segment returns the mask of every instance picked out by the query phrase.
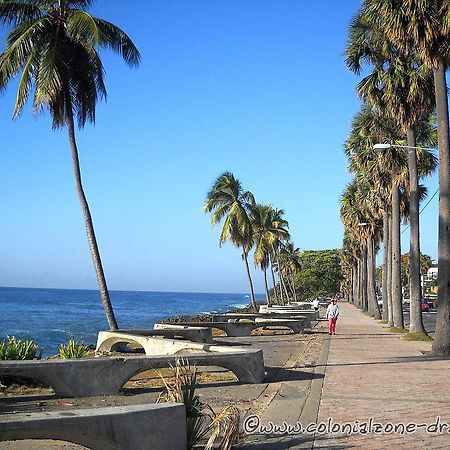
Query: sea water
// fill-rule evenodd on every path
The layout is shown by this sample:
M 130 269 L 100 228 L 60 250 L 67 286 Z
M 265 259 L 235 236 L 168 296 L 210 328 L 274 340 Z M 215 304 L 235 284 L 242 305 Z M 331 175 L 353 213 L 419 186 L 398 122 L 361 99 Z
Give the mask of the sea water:
M 71 338 L 86 344 L 95 344 L 98 331 L 107 330 L 108 326 L 98 291 L 89 290 L 16 288 L 0 287 L 0 337 L 10 336 L 33 339 L 42 351 L 43 357 L 58 353 L 59 345 L 66 342 Z M 244 307 L 250 302 L 247 294 L 188 293 L 128 291 L 110 291 L 111 302 L 120 328 L 153 328 L 153 324 L 169 316 L 173 316 L 224 311 L 233 307 Z M 257 295 L 256 299 L 262 299 L 263 295 Z

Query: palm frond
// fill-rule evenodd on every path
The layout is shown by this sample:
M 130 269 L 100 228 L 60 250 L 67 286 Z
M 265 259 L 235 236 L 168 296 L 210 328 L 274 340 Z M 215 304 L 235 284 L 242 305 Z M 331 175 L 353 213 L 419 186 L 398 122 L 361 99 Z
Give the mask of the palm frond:
M 100 32 L 99 35 L 99 46 L 103 47 L 107 47 L 117 51 L 130 66 L 136 66 L 139 64 L 141 57 L 137 48 L 127 34 L 118 27 L 111 23 L 98 18 L 93 18 Z
M 0 24 L 17 26 L 16 25 L 26 21 L 33 21 L 41 16 L 41 12 L 40 8 L 36 4 L 36 2 L 28 1 L 22 1 L 0 0 Z
M 79 10 L 73 10 L 69 16 L 67 22 L 67 33 L 73 40 L 87 43 L 91 46 L 95 46 L 99 45 L 101 32 L 96 21 L 87 11 Z
M 65 126 L 68 117 L 76 116 L 79 127 L 83 127 L 87 121 L 94 122 L 97 101 L 106 98 L 106 88 L 104 82 L 105 71 L 98 53 L 99 48 L 108 47 L 118 52 L 130 66 L 138 65 L 140 58 L 139 53 L 129 37 L 118 27 L 110 23 L 91 16 L 86 10 L 93 2 L 89 0 L 62 0 L 58 2 L 51 0 L 0 0 L 0 22 L 14 26 L 6 38 L 7 49 L 0 56 L 0 91 L 4 90 L 9 82 L 21 72 L 14 112 L 14 117 L 20 113 L 34 87 L 33 102 L 34 111 L 48 109 L 52 116 L 54 128 Z
M 218 445 L 221 450 L 230 450 L 233 446 L 239 434 L 240 412 L 235 406 L 229 406 L 225 408 L 218 414 L 214 417 L 209 427 L 211 434 L 205 447 L 205 450 L 210 450 Z

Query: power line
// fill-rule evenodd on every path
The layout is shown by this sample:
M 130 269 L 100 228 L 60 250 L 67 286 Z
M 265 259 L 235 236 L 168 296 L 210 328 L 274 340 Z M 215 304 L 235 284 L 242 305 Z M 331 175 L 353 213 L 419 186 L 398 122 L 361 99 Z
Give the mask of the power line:
M 419 212 L 420 215 L 430 203 L 439 191 L 439 187 Z M 402 235 L 410 226 L 410 224 L 408 224 L 401 232 Z

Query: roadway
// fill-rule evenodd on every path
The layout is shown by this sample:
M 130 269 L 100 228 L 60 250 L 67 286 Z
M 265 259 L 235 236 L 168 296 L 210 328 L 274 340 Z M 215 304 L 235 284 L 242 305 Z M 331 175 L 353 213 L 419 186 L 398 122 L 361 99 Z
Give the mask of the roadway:
M 434 336 L 436 321 L 436 309 L 434 308 L 427 312 L 423 312 L 422 314 L 424 327 L 428 334 L 432 337 Z M 410 318 L 409 317 L 409 305 L 403 305 L 404 317 L 405 325 L 410 323 L 409 322 Z

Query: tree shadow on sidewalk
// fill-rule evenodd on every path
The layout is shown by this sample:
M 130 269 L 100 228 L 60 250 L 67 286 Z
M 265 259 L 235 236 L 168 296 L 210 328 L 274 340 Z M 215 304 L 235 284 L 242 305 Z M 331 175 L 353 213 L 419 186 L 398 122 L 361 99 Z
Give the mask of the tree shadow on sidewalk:
M 431 361 L 450 361 L 450 356 L 444 357 L 439 356 L 423 355 L 419 355 L 417 356 L 405 356 L 395 357 L 388 359 L 379 360 L 371 361 L 359 361 L 343 363 L 332 363 L 320 365 L 316 365 L 313 367 L 328 367 L 351 366 L 376 365 L 408 364 L 407 363 L 423 362 L 427 363 Z
M 396 333 L 386 333 L 368 334 L 364 333 L 354 334 L 346 334 L 342 333 L 344 334 L 337 334 L 331 339 L 337 339 L 341 340 L 344 339 L 352 339 L 369 338 L 374 338 L 387 337 L 392 338 L 397 337 L 400 335 Z
M 321 374 L 311 372 L 302 371 L 301 368 L 291 369 L 280 367 L 266 367 L 266 376 L 264 382 L 274 383 L 272 382 L 294 381 L 312 380 L 325 377 Z
M 297 435 L 293 436 L 281 435 L 260 435 L 256 434 L 249 437 L 250 441 L 244 441 L 241 445 L 237 447 L 241 450 L 277 450 L 312 449 L 314 443 L 318 443 L 323 448 L 331 448 L 334 450 L 339 450 L 351 448 L 353 446 L 346 444 L 339 445 L 334 442 L 332 447 L 327 446 L 326 442 L 317 442 L 320 441 L 325 441 L 331 438 L 336 439 L 336 436 L 329 437 L 325 435 L 314 436 L 313 434 Z M 323 447 L 324 444 L 327 447 Z

